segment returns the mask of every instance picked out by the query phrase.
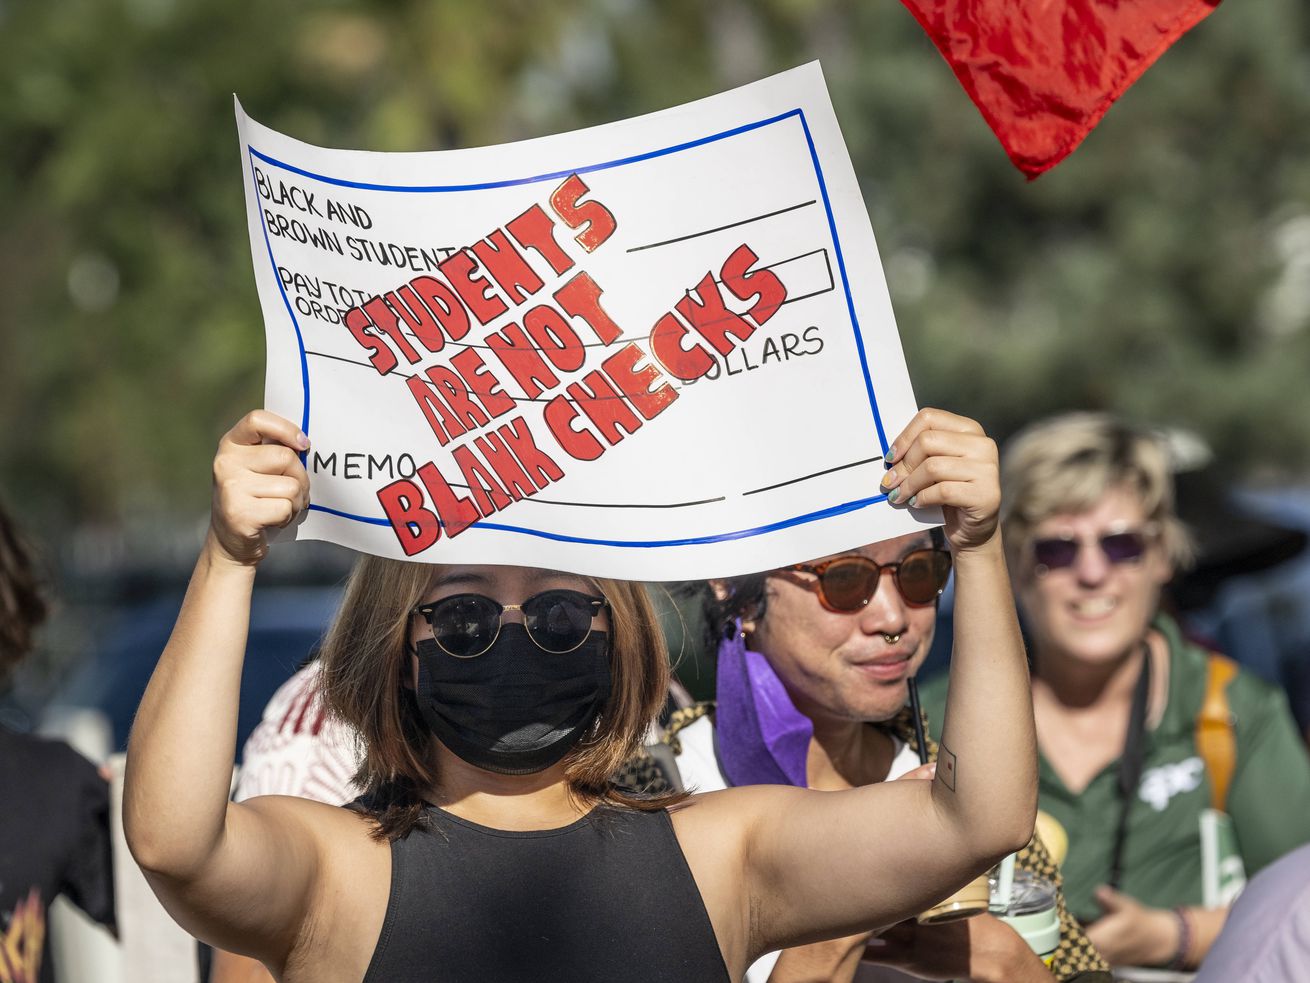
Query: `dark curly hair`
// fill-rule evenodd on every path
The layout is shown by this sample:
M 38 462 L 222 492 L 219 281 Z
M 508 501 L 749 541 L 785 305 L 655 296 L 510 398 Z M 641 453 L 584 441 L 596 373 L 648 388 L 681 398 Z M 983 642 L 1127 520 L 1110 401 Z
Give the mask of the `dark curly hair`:
M 4 682 L 10 671 L 32 650 L 35 631 L 45 619 L 48 611 L 31 553 L 5 509 L 0 505 L 0 682 Z

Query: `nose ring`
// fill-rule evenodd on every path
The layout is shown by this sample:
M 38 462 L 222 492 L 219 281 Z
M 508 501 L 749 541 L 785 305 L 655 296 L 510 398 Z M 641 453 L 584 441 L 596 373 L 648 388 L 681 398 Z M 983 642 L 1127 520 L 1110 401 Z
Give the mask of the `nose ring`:
M 890 633 L 881 633 L 884 640 L 888 645 L 893 645 L 899 642 L 902 636 L 902 633 L 888 634 Z

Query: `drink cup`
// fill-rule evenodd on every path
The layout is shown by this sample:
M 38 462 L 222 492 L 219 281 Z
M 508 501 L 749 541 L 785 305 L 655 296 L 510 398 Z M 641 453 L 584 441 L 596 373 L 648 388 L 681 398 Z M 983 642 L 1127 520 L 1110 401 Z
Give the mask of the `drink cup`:
M 987 911 L 989 902 L 989 884 L 987 874 L 982 874 L 952 895 L 918 915 L 916 920 L 920 924 L 938 924 L 967 918 Z
M 997 915 L 1014 929 L 1049 967 L 1060 940 L 1060 929 L 1055 886 L 1050 880 L 1028 871 L 1015 871 L 1012 892 L 1009 905 Z

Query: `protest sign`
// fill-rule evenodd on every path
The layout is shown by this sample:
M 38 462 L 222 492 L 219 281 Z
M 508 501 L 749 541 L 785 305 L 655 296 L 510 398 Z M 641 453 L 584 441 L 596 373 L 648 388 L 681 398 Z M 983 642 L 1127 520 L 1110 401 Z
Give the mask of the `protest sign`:
M 726 93 L 648 116 L 504 146 L 428 153 L 377 153 L 316 148 L 267 129 L 237 109 L 255 271 L 267 332 L 266 407 L 298 423 L 310 438 L 311 506 L 291 535 L 332 541 L 369 553 L 428 562 L 514 563 L 641 580 L 696 578 L 769 568 L 912 531 L 940 517 L 892 509 L 878 488 L 888 443 L 913 415 L 915 407 L 872 230 L 817 63 Z

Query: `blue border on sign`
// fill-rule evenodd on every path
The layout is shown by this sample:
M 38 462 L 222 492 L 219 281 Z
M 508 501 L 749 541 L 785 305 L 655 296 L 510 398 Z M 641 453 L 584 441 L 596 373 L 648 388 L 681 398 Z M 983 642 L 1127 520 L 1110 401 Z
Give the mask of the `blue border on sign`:
M 282 162 L 247 145 L 249 155 L 270 165 L 325 184 L 364 190 L 424 194 L 487 190 L 549 181 L 650 160 L 713 143 L 794 118 L 798 119 L 809 150 L 828 223 L 870 406 L 883 456 L 887 451 L 887 442 L 875 394 L 826 183 L 803 109 L 797 108 L 783 114 L 654 151 L 571 169 L 516 179 L 462 185 L 386 185 L 351 181 L 322 175 Z M 885 493 L 748 529 L 712 535 L 664 541 L 608 540 L 577 537 L 480 520 L 467 529 L 519 533 L 554 541 L 603 546 L 647 548 L 698 545 L 743 539 L 852 512 L 886 500 Z M 307 357 L 301 329 L 280 277 L 261 208 L 261 229 L 277 286 L 294 328 L 299 349 L 304 403 L 300 430 L 309 435 L 310 394 Z M 372 525 L 391 526 L 390 520 L 354 514 L 310 503 L 309 509 Z

